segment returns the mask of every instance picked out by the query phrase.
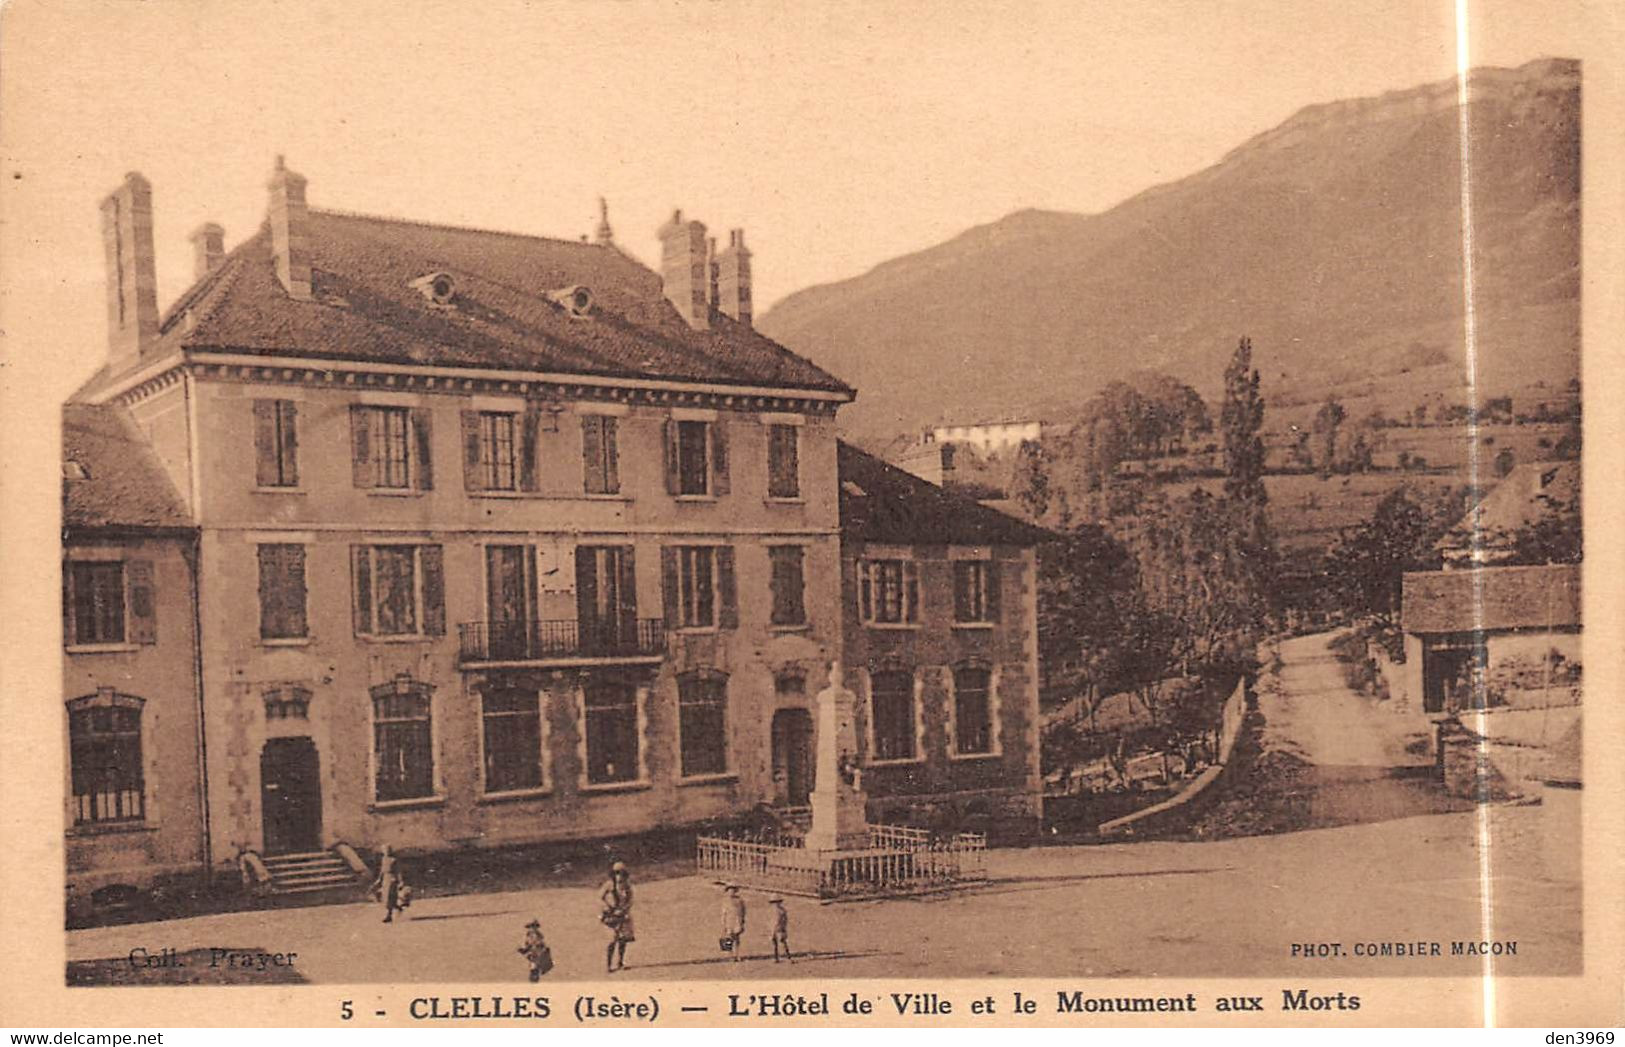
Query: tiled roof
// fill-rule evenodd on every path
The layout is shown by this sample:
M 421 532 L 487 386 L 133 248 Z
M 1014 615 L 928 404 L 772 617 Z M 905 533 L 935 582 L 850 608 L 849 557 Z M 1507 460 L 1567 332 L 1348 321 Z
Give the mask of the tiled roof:
M 1055 537 L 1050 533 L 919 478 L 843 441 L 837 450 L 840 491 L 839 511 L 843 538 L 863 542 L 897 544 L 1011 545 L 1032 546 Z
M 1504 542 L 1510 534 L 1533 522 L 1557 506 L 1575 504 L 1580 492 L 1580 463 L 1571 461 L 1549 461 L 1528 463 L 1514 467 L 1497 486 L 1446 533 L 1438 545 L 1447 551 L 1471 551 L 1477 546 L 1494 547 Z
M 216 271 L 182 296 L 164 317 L 159 345 L 146 358 L 181 347 L 341 360 L 535 371 L 852 393 L 843 382 L 748 326 L 716 313 L 709 331 L 693 330 L 664 297 L 660 275 L 611 246 L 313 210 L 309 214 L 312 300 L 292 300 L 275 276 L 268 226 L 234 249 Z M 453 275 L 457 293 L 449 307 L 437 307 L 409 284 L 439 270 Z M 549 294 L 578 284 L 589 289 L 596 305 L 590 318 L 574 317 Z
M 1404 574 L 1402 597 L 1403 628 L 1407 633 L 1427 634 L 1501 630 L 1517 628 L 1572 628 L 1581 624 L 1581 572 L 1578 564 L 1493 567 Z
M 63 458 L 63 523 L 68 528 L 189 528 L 193 525 L 184 504 L 156 456 L 123 409 L 117 406 L 65 405 L 62 424 Z

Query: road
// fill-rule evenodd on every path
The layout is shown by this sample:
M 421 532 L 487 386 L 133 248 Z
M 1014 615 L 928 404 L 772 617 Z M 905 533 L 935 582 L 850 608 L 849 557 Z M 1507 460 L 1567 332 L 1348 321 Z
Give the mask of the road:
M 1320 635 L 1283 644 L 1283 670 L 1261 690 L 1267 745 L 1304 759 L 1315 829 L 1220 839 L 999 850 L 990 855 L 991 882 L 980 888 L 938 897 L 829 905 L 791 898 L 791 943 L 802 953 L 794 967 L 771 961 L 765 900 L 751 896 L 743 962 L 717 949 L 721 899 L 716 886 L 695 876 L 647 882 L 637 888 L 637 941 L 618 980 L 936 976 L 1415 976 L 1482 973 L 1480 958 L 1450 955 L 1452 941 L 1516 940 L 1516 954 L 1496 961 L 1498 974 L 1566 974 L 1580 970 L 1579 885 L 1548 879 L 1540 860 L 1541 808 L 1529 806 L 1437 811 L 1416 771 L 1427 759 L 1405 751 L 1413 725 L 1347 691 Z M 68 958 L 126 965 L 130 948 L 251 948 L 296 953 L 295 977 L 318 983 L 441 982 L 522 983 L 526 967 L 516 952 L 528 919 L 540 919 L 558 964 L 549 982 L 602 978 L 603 936 L 593 889 L 559 887 L 419 900 L 404 920 L 384 926 L 376 906 L 356 904 L 230 914 L 70 932 Z M 1441 956 L 1364 957 L 1352 955 L 1357 943 L 1441 942 Z M 1339 943 L 1343 955 L 1294 957 L 1292 946 Z M 1493 926 L 1485 933 L 1479 900 L 1486 881 L 1493 889 Z

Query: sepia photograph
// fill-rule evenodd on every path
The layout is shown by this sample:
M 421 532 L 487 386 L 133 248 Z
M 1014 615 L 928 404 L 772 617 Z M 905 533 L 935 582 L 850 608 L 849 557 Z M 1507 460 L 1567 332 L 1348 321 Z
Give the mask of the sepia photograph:
M 4 921 L 39 928 L 27 991 L 8 975 L 0 999 L 33 1024 L 260 1025 L 528 1022 L 1030 1024 L 1407 1024 L 1619 1024 L 1618 870 L 1618 621 L 1607 501 L 1617 492 L 1618 270 L 1618 128 L 1620 7 L 1577 3 L 1146 4 L 284 3 L 13 2 L 1 12 L 7 617 Z

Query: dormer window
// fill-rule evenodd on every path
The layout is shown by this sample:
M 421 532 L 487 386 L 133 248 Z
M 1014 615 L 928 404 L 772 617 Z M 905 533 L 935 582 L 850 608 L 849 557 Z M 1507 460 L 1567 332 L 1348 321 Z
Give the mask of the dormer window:
M 410 284 L 434 304 L 440 306 L 450 306 L 456 291 L 455 281 L 451 274 L 440 271 L 431 273 L 412 281 Z
M 553 300 L 572 316 L 582 318 L 590 317 L 594 305 L 594 299 L 590 289 L 582 285 L 574 285 L 551 293 Z

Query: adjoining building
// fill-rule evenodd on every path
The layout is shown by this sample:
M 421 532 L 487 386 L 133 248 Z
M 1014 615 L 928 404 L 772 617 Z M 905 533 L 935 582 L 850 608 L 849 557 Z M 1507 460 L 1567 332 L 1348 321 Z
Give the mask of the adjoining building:
M 68 906 L 76 914 L 93 904 L 117 904 L 125 887 L 198 874 L 207 866 L 206 798 L 202 790 L 195 594 L 198 533 L 183 502 L 141 435 L 118 408 L 72 404 L 63 416 L 63 584 L 64 786 Z
M 119 693 L 144 697 L 143 752 L 175 748 L 160 777 L 118 779 L 150 827 L 159 805 L 219 869 L 335 849 L 422 851 L 611 836 L 735 817 L 762 803 L 795 806 L 810 762 L 809 689 L 845 642 L 843 523 L 834 414 L 855 392 L 752 328 L 750 254 L 738 229 L 722 249 L 679 211 L 661 230 L 662 264 L 652 272 L 617 247 L 605 214 L 593 241 L 558 240 L 311 209 L 304 179 L 277 161 L 265 225 L 228 254 L 219 225 L 196 230 L 196 283 L 163 315 L 157 310 L 151 186 L 133 174 L 104 202 L 110 359 L 66 411 L 115 420 L 172 495 L 165 526 L 181 527 L 195 558 L 153 554 L 164 648 L 95 653 L 107 672 L 69 696 L 128 710 Z M 926 780 L 900 771 L 895 749 L 868 755 L 892 796 L 942 789 L 1016 792 L 1029 782 L 1037 806 L 1036 753 L 1025 741 L 1030 650 L 994 623 L 965 623 L 966 637 L 919 666 L 986 664 L 990 738 L 956 754 L 955 774 Z M 983 544 L 1008 572 L 1001 591 L 1019 630 L 1031 630 L 1030 557 L 990 530 Z M 942 559 L 943 580 L 926 570 L 929 614 L 948 614 L 947 559 L 921 552 L 918 562 Z M 164 601 L 188 592 L 195 579 L 196 633 Z M 104 777 L 116 746 L 86 750 L 86 775 Z M 124 661 L 146 657 L 157 677 L 123 684 Z M 951 692 L 933 688 L 915 697 L 938 704 Z M 190 788 L 194 814 L 171 798 Z M 922 747 L 919 769 L 938 766 Z
M 1051 536 L 1047 532 L 933 485 L 843 442 L 840 446 L 841 583 L 846 657 L 859 698 L 859 735 L 866 758 L 863 780 L 873 822 L 933 820 L 943 825 L 989 832 L 994 839 L 1018 838 L 1036 833 L 1042 815 L 1039 740 L 1036 547 Z

